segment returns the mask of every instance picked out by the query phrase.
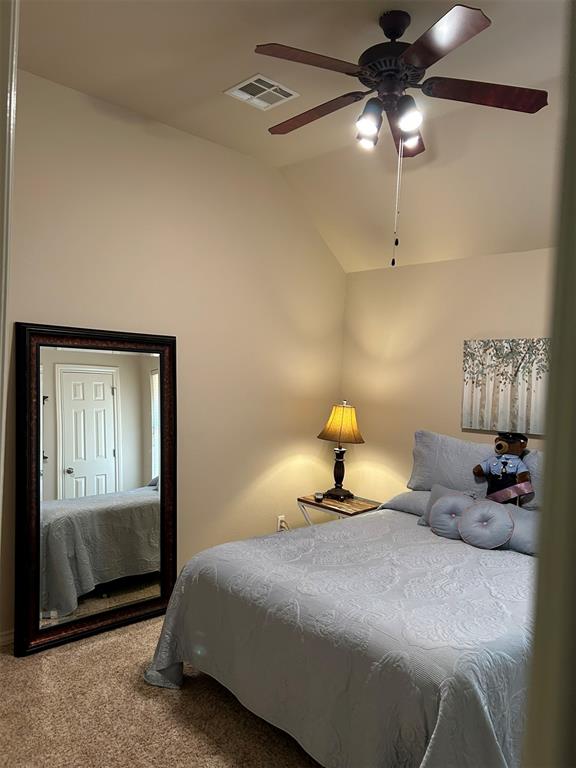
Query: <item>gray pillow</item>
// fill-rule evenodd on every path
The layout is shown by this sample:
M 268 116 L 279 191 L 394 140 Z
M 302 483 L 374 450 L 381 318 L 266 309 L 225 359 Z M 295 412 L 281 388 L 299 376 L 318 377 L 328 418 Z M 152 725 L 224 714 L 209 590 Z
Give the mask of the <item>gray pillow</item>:
M 508 511 L 514 523 L 514 529 L 507 547 L 514 551 L 529 555 L 536 555 L 538 552 L 538 543 L 539 513 L 535 510 L 508 504 Z
M 390 509 L 397 510 L 411 514 L 421 516 L 425 513 L 430 495 L 430 491 L 410 491 L 399 494 L 381 505 L 377 509 Z
M 509 542 L 513 534 L 514 524 L 508 507 L 511 505 L 500 504 L 489 500 L 483 500 L 474 503 L 466 509 L 460 518 L 458 524 L 461 538 L 467 543 L 483 549 L 495 549 L 503 546 Z
M 437 484 L 435 484 L 432 488 L 426 510 L 421 518 L 418 522 L 418 525 L 426 526 L 430 525 L 429 521 L 431 510 L 435 503 L 441 498 L 445 496 L 450 496 L 465 497 L 469 505 L 473 501 L 471 496 L 460 491 Z
M 539 509 L 542 502 L 543 479 L 544 463 L 544 453 L 539 450 L 530 450 L 523 458 L 530 472 L 532 485 L 534 489 L 534 496 L 521 505 L 524 509 L 533 510 Z
M 415 432 L 415 441 L 413 453 L 413 467 L 410 479 L 406 485 L 413 490 L 431 490 L 433 485 L 438 484 L 467 493 L 472 496 L 483 497 L 486 493 L 486 480 L 476 480 L 472 471 L 474 466 L 494 454 L 494 442 L 481 443 L 471 442 L 424 430 Z M 535 493 L 534 498 L 525 504 L 525 508 L 532 509 L 538 508 L 541 497 L 543 455 L 541 451 L 531 451 L 523 458 L 532 475 L 532 483 Z
M 432 532 L 440 536 L 447 538 L 460 540 L 461 539 L 458 523 L 465 510 L 473 503 L 471 498 L 464 494 L 454 495 L 444 495 L 434 503 L 430 511 L 429 522 Z
M 147 487 L 151 487 L 155 486 L 157 487 L 159 483 L 159 476 L 155 476 L 157 477 L 152 478 L 148 484 L 147 483 Z

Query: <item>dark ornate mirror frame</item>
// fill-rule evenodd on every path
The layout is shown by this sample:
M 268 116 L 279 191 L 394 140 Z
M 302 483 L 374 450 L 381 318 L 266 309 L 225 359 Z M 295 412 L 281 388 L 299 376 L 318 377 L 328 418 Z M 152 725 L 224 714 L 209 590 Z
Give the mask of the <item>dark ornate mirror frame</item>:
M 172 337 L 20 323 L 16 323 L 16 382 L 17 389 L 16 456 L 16 577 L 14 654 L 18 656 L 25 655 L 164 613 L 176 578 L 176 340 Z M 112 609 L 55 626 L 40 629 L 40 470 L 39 466 L 40 392 L 40 347 L 61 346 L 114 351 L 158 353 L 160 357 L 161 471 L 160 481 L 161 521 L 161 596 Z

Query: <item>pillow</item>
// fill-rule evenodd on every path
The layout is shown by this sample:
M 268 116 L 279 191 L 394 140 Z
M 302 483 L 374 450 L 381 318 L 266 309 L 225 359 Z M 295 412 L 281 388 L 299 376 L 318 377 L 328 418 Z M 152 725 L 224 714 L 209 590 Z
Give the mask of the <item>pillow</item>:
M 484 460 L 494 452 L 494 444 L 484 443 L 473 443 L 432 432 L 421 430 L 415 433 L 414 458 L 412 473 L 407 486 L 413 490 L 430 490 L 434 484 L 438 484 L 473 495 L 480 493 L 486 486 L 485 482 L 477 482 L 472 471 L 474 466 Z
M 514 523 L 514 529 L 507 547 L 514 551 L 529 555 L 536 555 L 538 552 L 538 543 L 539 513 L 535 510 L 510 504 L 507 505 L 508 511 Z
M 513 535 L 514 523 L 507 505 L 501 504 L 488 500 L 475 502 L 465 510 L 458 522 L 458 526 L 461 538 L 467 543 L 483 549 L 495 549 L 508 543 Z
M 466 500 L 468 505 L 473 501 L 471 496 L 460 491 L 445 487 L 437 484 L 433 486 L 431 490 L 427 507 L 422 517 L 418 522 L 419 525 L 428 526 L 431 510 L 435 503 L 441 498 L 445 496 L 463 496 Z
M 544 460 L 544 453 L 539 450 L 531 450 L 522 458 L 529 470 L 531 475 L 531 480 L 534 492 L 522 505 L 523 509 L 534 510 L 539 509 L 542 499 Z
M 410 479 L 407 484 L 410 489 L 423 491 L 430 490 L 435 483 L 467 493 L 473 497 L 484 496 L 486 492 L 486 480 L 476 480 L 472 472 L 474 466 L 494 454 L 494 443 L 481 443 L 471 442 L 424 430 L 420 430 L 415 433 L 415 441 L 413 453 L 413 467 Z M 542 451 L 534 450 L 525 455 L 524 460 L 530 470 L 535 493 L 533 498 L 526 502 L 524 506 L 528 509 L 537 509 L 541 498 L 543 455 Z
M 459 540 L 461 539 L 458 523 L 465 510 L 470 506 L 472 502 L 471 498 L 463 494 L 455 495 L 445 495 L 438 499 L 432 506 L 429 517 L 429 524 L 433 533 L 446 538 Z
M 391 509 L 401 511 L 410 514 L 421 516 L 425 513 L 430 495 L 430 491 L 409 491 L 400 494 L 379 506 L 378 509 Z
M 157 477 L 152 478 L 150 482 L 147 485 L 147 487 L 158 486 L 159 482 L 159 476 L 155 476 Z

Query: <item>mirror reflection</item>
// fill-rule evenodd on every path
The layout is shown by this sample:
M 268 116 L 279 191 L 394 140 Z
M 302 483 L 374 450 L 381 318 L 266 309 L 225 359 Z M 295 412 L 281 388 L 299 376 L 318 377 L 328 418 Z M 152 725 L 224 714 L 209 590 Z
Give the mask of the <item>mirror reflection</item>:
M 160 595 L 160 481 L 161 451 L 160 438 L 159 355 L 155 354 L 41 346 L 40 361 L 40 531 L 41 543 L 40 594 L 40 628 L 50 626 Z

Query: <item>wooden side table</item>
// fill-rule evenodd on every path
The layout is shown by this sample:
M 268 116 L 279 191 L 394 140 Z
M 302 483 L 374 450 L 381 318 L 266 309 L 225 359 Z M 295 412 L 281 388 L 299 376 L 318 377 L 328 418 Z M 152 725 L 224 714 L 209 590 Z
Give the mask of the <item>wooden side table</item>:
M 313 495 L 298 497 L 297 502 L 301 512 L 308 525 L 313 525 L 307 510 L 308 507 L 316 508 L 339 518 L 349 518 L 367 512 L 375 510 L 380 506 L 381 502 L 364 498 L 358 497 L 341 501 L 333 499 L 325 498 L 320 502 L 316 501 Z

